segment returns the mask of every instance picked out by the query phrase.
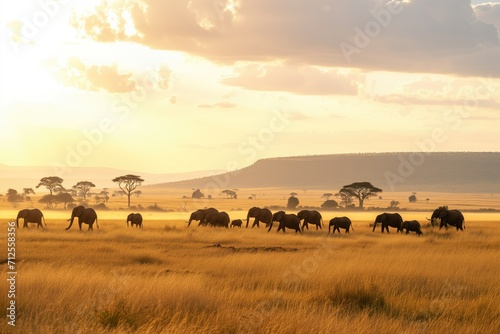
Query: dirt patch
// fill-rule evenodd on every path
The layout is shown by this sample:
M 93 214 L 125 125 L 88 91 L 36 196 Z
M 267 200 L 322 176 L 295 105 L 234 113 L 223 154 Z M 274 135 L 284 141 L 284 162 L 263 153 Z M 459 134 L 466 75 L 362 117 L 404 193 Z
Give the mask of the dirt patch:
M 227 250 L 234 252 L 259 253 L 257 252 L 295 252 L 299 250 L 296 248 L 274 247 L 245 247 L 237 248 L 233 246 L 223 246 L 220 244 L 214 244 L 214 245 L 203 247 L 206 248 L 215 248 Z

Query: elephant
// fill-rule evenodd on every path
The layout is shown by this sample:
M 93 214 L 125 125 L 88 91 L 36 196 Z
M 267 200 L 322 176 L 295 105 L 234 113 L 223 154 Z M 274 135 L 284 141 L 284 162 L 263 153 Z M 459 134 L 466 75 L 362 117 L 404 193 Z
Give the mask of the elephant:
M 417 220 L 413 220 L 411 221 L 404 221 L 401 226 L 401 230 L 402 232 L 405 228 L 406 229 L 406 233 L 407 235 L 410 231 L 415 232 L 419 235 L 419 236 L 423 234 L 421 230 L 421 224 Z
M 233 227 L 237 227 L 241 228 L 242 224 L 243 223 L 241 219 L 236 219 L 238 220 L 234 220 L 232 221 L 230 226 Z
M 192 221 L 199 221 L 199 222 L 198 226 L 202 225 L 206 225 L 205 220 L 207 216 L 208 215 L 212 213 L 216 213 L 220 212 L 217 209 L 213 208 L 210 208 L 206 209 L 200 209 L 191 213 L 188 223 L 188 227 L 189 227 Z
M 32 223 L 37 224 L 37 228 L 40 227 L 44 228 L 42 222 L 42 218 L 44 223 L 46 227 L 47 226 L 42 212 L 38 209 L 24 209 L 19 211 L 16 220 L 16 225 L 18 229 L 19 227 L 19 219 L 22 218 L 24 222 L 23 224 L 23 228 L 28 227 L 28 223 Z
M 273 222 L 279 222 L 279 226 L 277 231 L 278 233 L 281 229 L 285 234 L 285 227 L 291 229 L 295 229 L 296 233 L 298 232 L 302 233 L 301 229 L 300 228 L 300 221 L 296 214 L 287 214 L 283 211 L 277 211 L 272 217 L 272 219 L 268 232 L 272 229 Z
M 389 231 L 388 226 L 392 227 L 397 228 L 397 232 L 401 231 L 401 225 L 403 221 L 403 220 L 400 214 L 396 213 L 385 213 L 378 215 L 375 220 L 372 232 L 376 230 L 375 229 L 378 222 L 382 224 L 382 233 L 384 232 L 384 228 L 389 234 Z
M 462 232 L 465 227 L 465 223 L 463 214 L 458 210 L 448 210 L 447 207 L 440 207 L 434 211 L 430 220 L 433 227 L 438 221 L 440 224 L 439 228 L 441 229 L 443 226 L 447 229 L 449 225 L 457 227 L 456 228 L 458 232 L 459 228 Z
M 340 228 L 345 229 L 348 234 L 351 227 L 354 231 L 351 220 L 347 217 L 343 216 L 345 217 L 336 217 L 330 220 L 329 225 L 329 229 L 328 233 L 330 233 L 330 229 L 333 225 L 333 232 L 334 234 L 336 229 L 340 234 Z
M 205 220 L 205 224 L 211 225 L 215 227 L 224 227 L 228 228 L 230 219 L 228 214 L 225 212 L 219 212 L 215 213 L 212 213 L 206 216 Z
M 97 219 L 97 215 L 94 209 L 90 208 L 85 208 L 82 206 L 78 206 L 74 208 L 73 208 L 71 216 L 71 218 L 67 220 L 70 221 L 70 225 L 66 228 L 66 230 L 70 229 L 73 223 L 75 217 L 77 217 L 80 231 L 81 231 L 82 227 L 82 223 L 88 224 L 89 226 L 88 230 L 93 230 L 93 225 L 95 221 L 97 228 L 99 228 Z
M 130 225 L 132 228 L 135 224 L 137 229 L 137 227 L 142 228 L 143 226 L 143 218 L 141 214 L 139 213 L 132 213 L 128 215 L 126 223 L 127 223 L 127 228 L 129 225 L 129 223 L 130 221 Z
M 308 228 L 308 224 L 311 224 L 316 225 L 316 230 L 318 230 L 318 226 L 321 230 L 322 228 L 323 222 L 321 214 L 317 211 L 313 210 L 301 210 L 297 215 L 300 221 L 304 220 L 304 222 L 302 226 L 302 231 L 304 231 L 304 227 Z
M 270 225 L 272 220 L 272 213 L 269 209 L 256 207 L 251 207 L 253 208 L 250 208 L 247 215 L 247 219 L 246 228 L 248 228 L 249 220 L 251 218 L 255 218 L 255 219 L 252 225 L 252 229 L 255 226 L 259 227 L 259 222 L 262 222 L 266 224 L 266 227 Z

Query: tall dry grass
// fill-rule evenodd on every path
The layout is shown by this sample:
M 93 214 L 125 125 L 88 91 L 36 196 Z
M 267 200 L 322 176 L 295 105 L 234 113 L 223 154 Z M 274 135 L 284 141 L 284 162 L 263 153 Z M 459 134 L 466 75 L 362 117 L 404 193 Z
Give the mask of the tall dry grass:
M 424 236 L 372 233 L 368 217 L 354 221 L 355 233 L 327 236 L 326 231 L 308 230 L 304 234 L 267 232 L 263 229 L 216 229 L 193 226 L 187 229 L 183 220 L 167 220 L 149 221 L 143 230 L 127 229 L 123 220 L 117 218 L 123 213 L 108 213 L 101 223 L 101 229 L 92 232 L 64 231 L 67 223 L 60 219 L 51 219 L 48 230 L 18 229 L 18 290 L 16 331 L 20 333 L 346 333 L 500 333 L 500 262 L 500 222 L 469 214 L 466 232 L 424 229 Z M 8 302 L 5 292 L 0 297 L 0 306 L 4 313 Z M 5 321 L 1 321 L 0 333 L 11 330 Z

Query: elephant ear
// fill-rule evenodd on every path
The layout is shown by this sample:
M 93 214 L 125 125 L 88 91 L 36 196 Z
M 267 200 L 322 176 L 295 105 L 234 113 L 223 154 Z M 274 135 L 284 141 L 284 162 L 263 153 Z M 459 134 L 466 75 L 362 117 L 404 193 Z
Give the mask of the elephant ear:
M 284 213 L 280 211 L 279 213 L 278 211 L 277 217 L 276 215 L 277 221 L 281 221 L 283 217 Z
M 442 210 L 439 214 L 439 218 L 441 218 L 441 219 L 447 216 L 448 212 L 447 210 Z
M 380 222 L 384 222 L 386 219 L 386 214 L 384 213 L 379 216 L 380 218 Z

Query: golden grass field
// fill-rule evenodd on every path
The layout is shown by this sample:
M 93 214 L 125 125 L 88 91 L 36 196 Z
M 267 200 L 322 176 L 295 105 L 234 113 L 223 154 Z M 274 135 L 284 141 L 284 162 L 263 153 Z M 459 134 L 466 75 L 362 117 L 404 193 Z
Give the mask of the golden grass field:
M 458 333 L 500 333 L 500 213 L 465 212 L 466 231 L 432 229 L 426 226 L 421 237 L 403 234 L 372 232 L 370 226 L 378 211 L 322 211 L 325 223 L 332 217 L 347 215 L 353 220 L 354 232 L 327 236 L 327 226 L 320 230 L 307 230 L 302 234 L 269 232 L 262 226 L 258 229 L 233 229 L 198 227 L 196 222 L 188 229 L 185 222 L 195 207 L 211 206 L 228 211 L 232 219 L 245 218 L 247 209 L 255 205 L 284 205 L 291 190 L 243 190 L 239 200 L 216 198 L 206 202 L 180 198 L 190 191 L 164 191 L 144 188 L 142 197 L 132 199 L 132 204 L 145 207 L 156 203 L 172 212 L 143 211 L 144 226 L 142 230 L 125 227 L 125 217 L 132 210 L 118 210 L 125 207 L 125 198 L 111 199 L 108 205 L 112 210 L 98 211 L 100 229 L 78 232 L 78 224 L 65 231 L 71 210 L 48 210 L 35 203 L 45 214 L 48 229 L 18 229 L 16 239 L 17 273 L 16 324 L 15 330 L 8 325 L 5 315 L 8 303 L 6 279 L 2 279 L 0 302 L 3 313 L 0 332 L 35 333 Z M 418 219 L 425 225 L 433 209 L 444 204 L 460 209 L 500 208 L 499 194 L 430 194 L 417 197 L 430 198 L 428 203 L 423 200 L 410 205 L 406 199 L 409 194 L 383 194 L 388 198 L 368 200 L 366 206 L 386 206 L 391 199 L 401 200 L 400 207 L 416 211 L 400 211 L 405 220 Z M 16 208 L 0 200 L 1 241 L 6 246 L 7 222 L 15 217 L 18 210 L 30 204 L 22 203 Z M 319 206 L 322 192 L 312 190 L 298 196 L 304 205 Z M 258 193 L 257 200 L 248 200 L 247 193 Z M 8 268 L 2 264 L 3 278 Z

